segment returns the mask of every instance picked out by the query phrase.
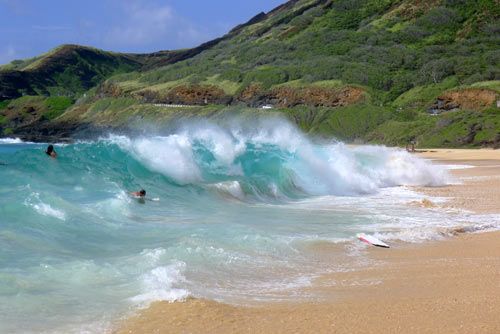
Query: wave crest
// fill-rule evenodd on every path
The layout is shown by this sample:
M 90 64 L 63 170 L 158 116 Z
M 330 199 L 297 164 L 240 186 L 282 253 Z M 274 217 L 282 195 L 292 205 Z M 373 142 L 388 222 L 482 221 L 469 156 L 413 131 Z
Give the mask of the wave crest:
M 249 190 L 272 197 L 291 197 L 304 195 L 349 195 L 375 193 L 381 188 L 404 185 L 436 186 L 445 184 L 450 181 L 446 170 L 429 162 L 414 156 L 402 150 L 376 146 L 349 147 L 341 143 L 316 143 L 306 138 L 295 127 L 285 122 L 260 123 L 258 128 L 224 127 L 211 124 L 186 126 L 175 133 L 165 136 L 156 136 L 133 138 L 122 136 L 110 136 L 106 141 L 113 143 L 133 156 L 152 172 L 160 173 L 179 185 L 198 184 L 216 184 L 215 188 L 228 192 L 234 197 L 241 199 L 243 192 Z M 245 190 L 235 192 L 235 181 Z M 233 184 L 231 191 L 226 187 Z

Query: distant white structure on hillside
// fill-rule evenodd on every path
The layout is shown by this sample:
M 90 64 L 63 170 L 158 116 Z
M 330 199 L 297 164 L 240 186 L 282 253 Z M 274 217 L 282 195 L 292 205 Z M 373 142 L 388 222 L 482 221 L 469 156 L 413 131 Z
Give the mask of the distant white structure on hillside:
M 161 104 L 155 103 L 157 104 L 152 104 L 156 107 L 174 108 L 194 108 L 197 106 L 193 105 L 189 105 L 175 104 Z
M 273 106 L 268 104 L 269 105 L 264 105 L 260 108 L 263 109 L 273 109 L 274 107 Z

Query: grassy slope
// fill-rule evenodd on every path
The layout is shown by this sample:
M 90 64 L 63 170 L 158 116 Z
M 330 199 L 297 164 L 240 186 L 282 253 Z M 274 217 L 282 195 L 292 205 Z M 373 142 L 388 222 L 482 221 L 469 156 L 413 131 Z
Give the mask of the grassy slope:
M 183 61 L 146 71 L 136 71 L 111 77 L 108 81 L 120 88 L 123 97 L 99 101 L 89 100 L 68 113 L 67 118 L 91 119 L 109 122 L 124 123 L 131 114 L 135 117 L 161 116 L 166 113 L 174 118 L 176 110 L 159 110 L 130 99 L 137 92 L 148 90 L 165 92 L 179 85 L 194 84 L 210 84 L 222 88 L 226 94 L 236 96 L 246 87 L 256 82 L 266 89 L 282 86 L 303 87 L 314 85 L 325 87 L 336 87 L 353 84 L 364 88 L 370 97 L 362 104 L 334 109 L 297 107 L 281 111 L 306 131 L 327 136 L 333 135 L 346 140 L 360 139 L 389 144 L 403 144 L 411 138 L 416 137 L 421 145 L 442 146 L 478 145 L 493 140 L 500 133 L 498 108 L 490 107 L 487 111 L 475 112 L 466 110 L 435 116 L 427 115 L 426 110 L 444 91 L 468 87 L 481 87 L 500 92 L 499 10 L 495 0 L 462 1 L 450 0 L 425 0 L 416 2 L 407 0 L 346 0 L 328 1 L 298 0 L 274 11 L 256 23 L 241 28 L 235 33 L 201 53 Z M 196 109 L 198 113 L 209 114 L 211 109 L 228 110 L 220 106 Z M 464 141 L 472 127 L 476 135 L 472 142 Z M 32 66 L 40 60 L 35 60 L 21 66 Z M 126 100 L 127 107 L 116 107 Z
M 439 146 L 458 146 L 480 144 L 493 140 L 500 131 L 498 109 L 490 108 L 488 112 L 471 112 L 466 110 L 439 116 L 430 116 L 426 112 L 430 105 L 445 91 L 462 87 L 483 87 L 499 92 L 500 63 L 498 24 L 499 10 L 494 1 L 408 1 L 371 0 L 367 1 L 298 1 L 293 7 L 272 14 L 265 20 L 245 28 L 240 34 L 191 59 L 158 69 L 129 76 L 125 82 L 116 77 L 110 80 L 119 86 L 126 87 L 129 92 L 150 87 L 161 92 L 186 82 L 217 85 L 230 94 L 236 94 L 252 83 L 258 82 L 266 89 L 281 86 L 304 87 L 311 85 L 336 86 L 355 84 L 365 88 L 371 97 L 369 103 L 332 110 L 300 107 L 284 111 L 305 130 L 322 135 L 333 135 L 346 140 L 361 139 L 389 144 L 402 144 L 412 138 L 417 138 L 422 145 Z M 471 144 L 462 140 L 468 133 L 469 126 L 478 123 L 476 138 Z M 310 8 L 302 13 L 304 7 Z
M 442 1 L 451 5 L 439 6 L 440 1 L 420 1 L 420 6 L 413 7 L 412 1 L 383 1 L 379 0 L 359 1 L 344 0 L 325 7 L 324 1 L 297 17 L 291 15 L 302 7 L 309 6 L 312 1 L 299 1 L 294 8 L 271 16 L 267 20 L 248 27 L 239 34 L 188 60 L 176 64 L 129 77 L 126 83 L 136 81 L 142 86 L 159 85 L 190 77 L 190 82 L 199 83 L 209 81 L 213 84 L 246 86 L 257 80 L 266 88 L 297 80 L 306 83 L 328 80 L 340 80 L 347 84 L 359 84 L 376 91 L 377 98 L 384 102 L 391 102 L 400 95 L 415 87 L 439 83 L 452 75 L 457 79 L 455 85 L 470 84 L 481 81 L 498 79 L 498 47 L 499 37 L 497 31 L 498 6 L 493 1 Z
M 20 127 L 29 126 L 36 123 L 46 124 L 49 122 L 53 121 L 63 114 L 75 102 L 71 98 L 62 96 L 47 97 L 41 96 L 27 96 L 29 95 L 10 101 L 6 101 L 0 102 L 0 134 L 5 135 L 10 135 L 15 132 L 15 127 Z
M 63 45 L 41 56 L 23 61 L 16 61 L 0 69 L 0 100 L 11 99 L 26 95 L 40 95 L 67 96 L 76 97 L 100 83 L 110 76 L 119 73 L 129 72 L 143 65 L 137 61 L 126 55 L 112 53 L 92 48 L 72 45 Z

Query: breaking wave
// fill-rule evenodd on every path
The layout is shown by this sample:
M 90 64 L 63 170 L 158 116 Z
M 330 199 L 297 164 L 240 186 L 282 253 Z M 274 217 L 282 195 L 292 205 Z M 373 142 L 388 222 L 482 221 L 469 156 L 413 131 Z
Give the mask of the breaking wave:
M 313 140 L 288 123 L 277 119 L 258 122 L 232 122 L 224 126 L 206 123 L 191 123 L 170 132 L 137 136 L 111 135 L 95 140 L 55 146 L 59 158 L 50 160 L 43 152 L 45 145 L 6 140 L 0 142 L 0 312 L 0 332 L 72 332 L 87 331 L 85 324 L 97 324 L 91 328 L 107 328 L 114 316 L 156 300 L 179 300 L 190 296 L 228 301 L 237 300 L 298 298 L 302 287 L 308 286 L 316 276 L 326 271 L 348 270 L 359 260 L 334 254 L 325 259 L 309 251 L 314 243 L 352 241 L 357 232 L 366 232 L 391 240 L 419 241 L 442 237 L 458 228 L 472 231 L 500 227 L 500 217 L 482 217 L 407 204 L 425 199 L 404 186 L 439 186 L 450 182 L 446 167 L 434 165 L 402 150 L 377 146 L 349 146 L 335 141 Z M 139 201 L 128 194 L 143 188 L 147 190 L 146 201 Z M 28 322 L 22 312 L 32 314 Z

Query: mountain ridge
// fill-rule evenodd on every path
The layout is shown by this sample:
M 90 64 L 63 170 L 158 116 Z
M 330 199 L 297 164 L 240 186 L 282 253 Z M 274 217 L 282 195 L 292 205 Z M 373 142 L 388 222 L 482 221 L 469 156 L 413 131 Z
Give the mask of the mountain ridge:
M 53 121 L 86 122 L 109 126 L 123 122 L 130 114 L 146 116 L 157 115 L 154 104 L 195 104 L 202 110 L 213 108 L 220 110 L 254 108 L 270 105 L 300 126 L 304 131 L 347 140 L 358 140 L 397 145 L 414 138 L 429 146 L 497 145 L 500 141 L 500 123 L 495 102 L 500 91 L 500 54 L 497 46 L 500 42 L 499 9 L 494 0 L 463 1 L 459 0 L 370 0 L 366 1 L 294 0 L 285 3 L 267 13 L 260 13 L 218 38 L 191 49 L 158 52 L 150 54 L 112 54 L 121 58 L 104 67 L 106 71 L 96 72 L 96 78 L 73 95 L 55 90 L 20 92 L 26 95 L 67 95 L 77 103 Z M 2 85 L 2 75 L 15 83 L 23 78 L 17 72 L 4 72 L 0 77 L 0 93 L 7 85 Z M 16 111 L 4 112 L 4 126 L 15 132 L 11 120 Z M 119 105 L 123 109 L 113 111 L 114 119 L 105 115 Z M 362 117 L 369 117 L 366 127 L 352 123 L 365 121 Z M 342 127 L 352 129 L 352 134 L 346 133 Z

